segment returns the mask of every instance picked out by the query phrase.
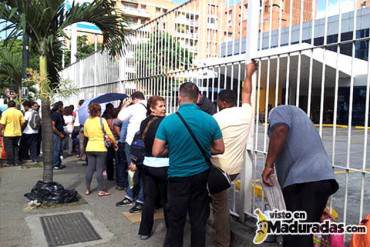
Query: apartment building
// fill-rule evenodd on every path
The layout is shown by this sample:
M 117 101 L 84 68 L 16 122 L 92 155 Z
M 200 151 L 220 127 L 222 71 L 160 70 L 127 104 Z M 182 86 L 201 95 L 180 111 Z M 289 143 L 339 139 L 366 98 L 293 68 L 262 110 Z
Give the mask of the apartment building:
M 370 0 L 357 0 L 357 8 L 361 8 L 370 7 Z
M 304 23 L 315 18 L 316 12 L 316 0 L 303 0 L 303 11 L 301 11 L 301 1 L 287 0 L 264 0 L 263 10 L 263 26 L 262 28 L 264 32 L 276 29 L 280 26 L 283 28 L 288 27 L 290 24 L 295 25 L 299 24 L 301 19 L 301 15 L 302 13 Z M 232 6 L 227 6 L 224 14 L 227 18 L 223 25 L 225 26 L 224 37 L 225 41 L 236 40 L 242 37 L 247 37 L 247 22 L 248 0 L 241 0 L 241 2 Z
M 116 4 L 117 8 L 121 11 L 123 15 L 129 23 L 129 29 L 134 30 L 163 14 L 167 13 L 170 10 L 178 6 L 170 0 L 123 0 L 121 1 L 117 1 Z

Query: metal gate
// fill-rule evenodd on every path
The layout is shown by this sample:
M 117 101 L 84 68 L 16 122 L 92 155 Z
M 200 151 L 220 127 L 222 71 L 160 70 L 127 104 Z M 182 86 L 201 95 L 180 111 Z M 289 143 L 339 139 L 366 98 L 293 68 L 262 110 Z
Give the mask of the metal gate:
M 370 78 L 369 47 L 370 14 L 369 1 L 327 0 L 265 0 L 261 1 L 233 0 L 192 0 L 174 9 L 133 31 L 129 39 L 130 43 L 126 48 L 124 58 L 118 62 L 118 80 L 107 81 L 94 79 L 95 84 L 82 87 L 81 92 L 89 92 L 87 97 L 114 90 L 123 91 L 129 94 L 137 90 L 143 91 L 146 96 L 159 95 L 165 97 L 169 114 L 177 110 L 178 86 L 187 80 L 196 83 L 204 94 L 215 102 L 220 91 L 224 89 L 236 90 L 240 106 L 240 91 L 244 75 L 245 62 L 255 58 L 259 65 L 254 79 L 253 104 L 256 113 L 248 147 L 247 161 L 239 180 L 235 183 L 230 194 L 231 213 L 242 218 L 246 215 L 252 215 L 253 209 L 265 207 L 260 178 L 268 145 L 267 128 L 267 117 L 269 109 L 280 104 L 292 104 L 304 109 L 316 125 L 332 163 L 340 188 L 330 201 L 330 206 L 337 215 L 339 220 L 348 224 L 357 222 L 370 212 L 370 167 L 368 163 L 368 137 Z M 94 68 L 98 71 L 102 69 L 95 57 Z M 109 68 L 105 73 L 110 74 Z M 66 69 L 71 70 L 74 65 Z

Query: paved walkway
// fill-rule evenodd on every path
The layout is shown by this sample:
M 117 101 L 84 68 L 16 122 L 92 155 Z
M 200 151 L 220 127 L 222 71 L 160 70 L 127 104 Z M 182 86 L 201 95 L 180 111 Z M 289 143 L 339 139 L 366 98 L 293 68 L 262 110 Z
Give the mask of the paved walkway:
M 65 205 L 52 208 L 44 208 L 34 209 L 30 211 L 25 210 L 26 203 L 26 199 L 23 195 L 31 190 L 36 181 L 42 178 L 42 168 L 32 168 L 8 167 L 0 168 L 0 246 L 4 247 L 17 246 L 32 246 L 32 240 L 31 231 L 25 220 L 27 216 L 40 214 L 64 212 L 79 210 L 88 210 L 92 212 L 94 217 L 103 224 L 114 236 L 108 243 L 97 245 L 100 246 L 149 246 L 151 247 L 162 246 L 165 233 L 164 221 L 158 221 L 155 223 L 154 234 L 150 239 L 143 241 L 138 239 L 137 234 L 139 225 L 130 223 L 121 213 L 128 211 L 129 207 L 119 208 L 115 207 L 115 203 L 123 198 L 123 192 L 114 189 L 114 184 L 110 184 L 112 196 L 103 198 L 99 198 L 96 191 L 88 197 L 84 195 L 85 188 L 84 183 L 84 172 L 85 168 L 82 163 L 72 158 L 65 160 L 66 168 L 62 170 L 54 171 L 54 181 L 61 183 L 66 188 L 73 188 L 77 190 L 84 200 L 82 202 L 72 205 Z M 187 226 L 185 233 L 185 246 L 189 246 L 189 226 Z M 212 233 L 208 238 L 208 246 L 212 246 Z M 250 233 L 250 238 L 254 235 Z

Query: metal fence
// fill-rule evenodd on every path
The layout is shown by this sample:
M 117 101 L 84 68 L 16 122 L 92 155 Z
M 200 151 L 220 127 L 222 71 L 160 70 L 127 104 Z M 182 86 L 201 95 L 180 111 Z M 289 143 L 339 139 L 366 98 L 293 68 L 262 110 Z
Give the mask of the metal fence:
M 204 95 L 216 103 L 218 94 L 223 89 L 235 90 L 240 105 L 240 91 L 244 77 L 246 60 L 255 59 L 259 65 L 254 80 L 252 101 L 255 112 L 254 126 L 251 130 L 246 163 L 240 176 L 230 193 L 231 213 L 242 218 L 246 215 L 252 215 L 254 208 L 265 208 L 260 177 L 268 145 L 267 126 L 267 116 L 269 109 L 280 104 L 292 104 L 302 108 L 315 123 L 331 160 L 340 189 L 330 200 L 330 206 L 338 215 L 338 220 L 347 223 L 356 223 L 370 212 L 370 191 L 368 144 L 370 75 L 369 52 L 370 9 L 360 1 L 349 1 L 309 0 L 267 0 L 263 1 L 193 0 L 178 7 L 139 28 L 129 37 L 130 43 L 126 48 L 126 56 L 115 63 L 109 62 L 106 55 L 95 55 L 64 70 L 62 75 L 73 80 L 81 87 L 81 97 L 88 98 L 106 92 L 119 91 L 129 93 L 138 90 L 143 91 L 146 96 L 159 95 L 165 97 L 169 113 L 176 111 L 178 86 L 185 81 L 191 81 L 197 84 Z M 96 71 L 90 71 L 93 64 Z

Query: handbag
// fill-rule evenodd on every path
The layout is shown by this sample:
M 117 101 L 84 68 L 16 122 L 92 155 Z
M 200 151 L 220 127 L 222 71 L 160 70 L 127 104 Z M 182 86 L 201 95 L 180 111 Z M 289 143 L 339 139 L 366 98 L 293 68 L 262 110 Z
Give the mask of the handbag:
M 107 134 L 104 127 L 103 122 L 101 117 L 100 119 L 100 123 L 103 134 L 104 143 L 106 148 L 108 148 L 112 147 L 112 142 L 108 135 Z
M 204 158 L 209 166 L 209 172 L 207 180 L 209 194 L 215 194 L 223 191 L 227 189 L 231 186 L 231 180 L 227 173 L 225 172 L 220 168 L 212 164 L 210 158 L 195 136 L 189 125 L 186 122 L 179 112 L 176 112 L 176 114 L 180 119 L 185 126 Z

